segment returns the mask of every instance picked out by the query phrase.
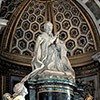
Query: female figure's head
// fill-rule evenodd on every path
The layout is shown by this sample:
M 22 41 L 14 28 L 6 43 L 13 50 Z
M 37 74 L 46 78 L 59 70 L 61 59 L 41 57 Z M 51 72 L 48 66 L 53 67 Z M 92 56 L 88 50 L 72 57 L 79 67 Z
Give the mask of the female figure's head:
M 49 34 L 51 34 L 52 33 L 53 25 L 51 22 L 46 22 L 44 25 L 44 31 Z
M 24 98 L 26 94 L 27 96 L 28 92 L 26 88 L 23 83 L 17 83 L 14 87 L 13 91 L 14 91 L 16 95 L 22 95 Z

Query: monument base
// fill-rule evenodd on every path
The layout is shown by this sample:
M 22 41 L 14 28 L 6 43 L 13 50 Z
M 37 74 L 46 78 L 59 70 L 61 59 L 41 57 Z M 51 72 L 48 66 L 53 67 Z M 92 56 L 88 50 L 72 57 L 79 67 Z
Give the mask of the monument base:
M 74 100 L 74 90 L 75 84 L 73 84 L 70 82 L 64 80 L 50 79 L 41 79 L 43 80 L 31 81 L 32 80 L 28 81 L 29 89 L 29 99 L 27 100 Z

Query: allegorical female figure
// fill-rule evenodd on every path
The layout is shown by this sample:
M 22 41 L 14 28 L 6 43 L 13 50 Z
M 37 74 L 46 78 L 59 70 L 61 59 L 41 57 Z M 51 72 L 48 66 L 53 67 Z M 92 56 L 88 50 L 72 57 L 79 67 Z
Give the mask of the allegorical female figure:
M 18 83 L 14 86 L 13 91 L 14 89 L 13 100 L 25 100 L 25 97 L 28 93 L 27 89 L 24 85 L 24 83 Z

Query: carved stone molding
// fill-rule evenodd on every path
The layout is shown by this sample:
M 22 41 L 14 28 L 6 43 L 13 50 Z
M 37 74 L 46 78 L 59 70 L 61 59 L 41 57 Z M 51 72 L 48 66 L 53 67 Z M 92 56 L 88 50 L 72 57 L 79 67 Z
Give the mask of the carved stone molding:
M 0 70 L 1 74 L 6 75 L 7 75 L 8 72 L 8 74 L 12 73 L 20 75 L 20 74 L 23 75 L 26 73 L 27 75 L 30 71 L 31 73 L 31 67 L 23 66 L 9 62 L 4 60 L 0 59 Z
M 92 75 L 94 75 L 98 73 L 100 69 L 99 68 L 100 64 L 98 62 L 94 62 L 92 63 L 87 65 L 74 68 L 76 74 L 76 78 L 86 77 Z

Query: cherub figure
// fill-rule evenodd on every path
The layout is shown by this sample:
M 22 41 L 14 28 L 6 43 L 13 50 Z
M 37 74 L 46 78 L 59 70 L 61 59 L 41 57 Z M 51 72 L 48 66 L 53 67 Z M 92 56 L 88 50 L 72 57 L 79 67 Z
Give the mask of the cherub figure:
M 3 96 L 2 100 L 13 100 L 10 93 L 5 93 Z

